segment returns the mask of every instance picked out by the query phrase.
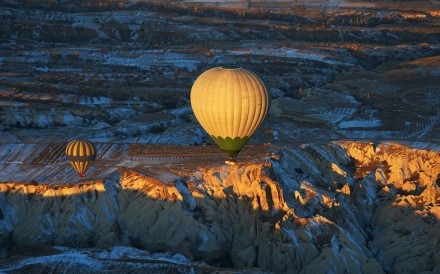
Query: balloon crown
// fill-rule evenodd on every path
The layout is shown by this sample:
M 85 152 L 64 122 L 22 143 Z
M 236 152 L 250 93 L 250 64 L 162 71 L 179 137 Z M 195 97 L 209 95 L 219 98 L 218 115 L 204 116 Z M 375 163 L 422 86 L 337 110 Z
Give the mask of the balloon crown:
M 236 70 L 241 69 L 241 67 L 236 65 L 224 65 L 226 66 L 222 66 L 218 67 L 221 69 L 230 70 Z

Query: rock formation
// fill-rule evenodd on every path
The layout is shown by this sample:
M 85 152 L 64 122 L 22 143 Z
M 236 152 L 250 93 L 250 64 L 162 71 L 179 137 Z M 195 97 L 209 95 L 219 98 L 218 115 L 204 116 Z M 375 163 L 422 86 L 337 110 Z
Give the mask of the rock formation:
M 337 142 L 329 144 L 319 145 L 287 146 L 260 162 L 241 162 L 234 166 L 203 166 L 183 174 L 172 182 L 163 182 L 151 176 L 132 169 L 121 169 L 102 181 L 85 181 L 75 184 L 61 185 L 9 182 L 0 184 L 0 244 L 4 255 L 29 244 L 36 245 L 68 246 L 79 248 L 105 248 L 119 246 L 131 246 L 153 252 L 166 252 L 179 253 L 192 260 L 205 262 L 214 267 L 226 267 L 238 270 L 255 269 L 277 273 L 393 273 L 425 271 L 438 271 L 440 261 L 438 223 L 440 217 L 439 194 L 440 153 L 416 149 L 396 143 L 381 143 L 375 149 L 371 143 Z

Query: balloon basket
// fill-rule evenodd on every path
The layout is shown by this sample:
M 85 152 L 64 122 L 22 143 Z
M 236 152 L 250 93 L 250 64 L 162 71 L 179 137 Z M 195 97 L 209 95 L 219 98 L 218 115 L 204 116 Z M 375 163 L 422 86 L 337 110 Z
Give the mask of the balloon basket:
M 236 164 L 236 160 L 232 159 L 228 159 L 224 161 L 226 162 L 225 163 L 226 165 L 230 165 L 231 166 Z

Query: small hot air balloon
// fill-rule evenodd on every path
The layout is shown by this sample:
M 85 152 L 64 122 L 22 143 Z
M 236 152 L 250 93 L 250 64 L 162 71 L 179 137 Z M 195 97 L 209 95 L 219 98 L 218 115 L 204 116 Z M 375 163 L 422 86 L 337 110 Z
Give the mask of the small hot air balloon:
M 66 147 L 65 151 L 69 164 L 76 170 L 80 177 L 83 177 L 85 173 L 96 157 L 96 150 L 93 144 L 86 140 L 81 139 L 77 139 L 69 142 Z
M 240 68 L 216 67 L 208 70 L 201 74 L 195 81 L 192 87 L 190 96 L 191 106 L 197 120 L 205 130 L 222 150 L 226 152 L 234 159 L 263 121 L 268 111 L 269 103 L 269 95 L 263 81 L 256 75 L 248 70 Z

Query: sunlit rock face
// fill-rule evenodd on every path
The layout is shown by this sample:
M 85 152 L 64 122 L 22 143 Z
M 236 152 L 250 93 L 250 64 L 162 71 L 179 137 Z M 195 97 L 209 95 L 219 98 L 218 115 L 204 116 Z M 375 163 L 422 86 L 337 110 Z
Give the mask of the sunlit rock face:
M 438 236 L 440 215 L 440 194 L 439 190 L 440 176 L 439 154 L 434 152 L 412 149 L 399 145 L 378 145 L 374 151 L 370 145 L 361 146 L 350 143 L 344 143 L 349 155 L 354 158 L 358 166 L 362 171 L 359 175 L 370 179 L 374 182 L 375 192 L 375 210 L 371 223 L 370 248 L 382 265 L 384 270 L 391 273 L 430 271 L 434 273 L 440 272 L 439 257 L 439 240 Z
M 201 166 L 185 173 L 172 182 L 163 182 L 152 176 L 128 169 L 121 169 L 102 181 L 84 181 L 80 184 L 52 185 L 9 182 L 0 184 L 0 244 L 3 254 L 31 244 L 43 244 L 57 246 L 103 248 L 119 246 L 130 246 L 154 252 L 180 253 L 190 260 L 202 261 L 214 268 L 252 269 L 277 273 L 394 273 L 427 271 L 438 272 L 440 263 L 439 241 L 440 199 L 439 185 L 440 153 L 392 143 L 335 142 L 321 145 L 285 145 L 260 162 L 241 162 L 233 166 Z M 172 173 L 173 167 L 162 167 Z

